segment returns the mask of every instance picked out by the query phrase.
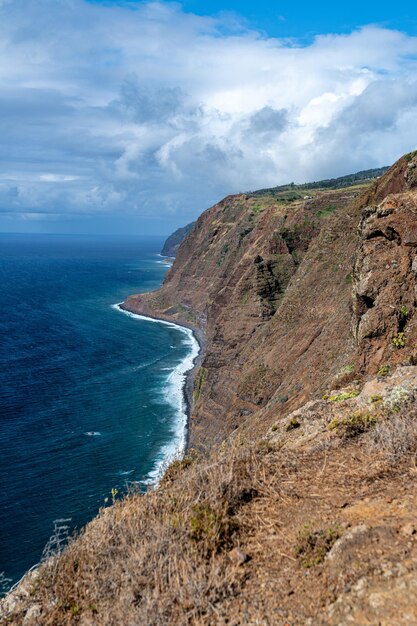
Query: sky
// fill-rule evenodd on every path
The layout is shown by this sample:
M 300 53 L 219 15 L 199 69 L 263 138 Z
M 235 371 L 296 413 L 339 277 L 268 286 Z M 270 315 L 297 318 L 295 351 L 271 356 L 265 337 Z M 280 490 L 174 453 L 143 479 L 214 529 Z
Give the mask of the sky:
M 359 2 L 354 0 L 342 5 L 287 0 L 247 2 L 228 0 L 161 2 L 58 0 L 0 0 L 0 232 L 165 234 L 195 219 L 202 211 L 226 195 L 284 183 L 319 180 L 392 163 L 404 153 L 417 148 L 417 9 L 410 3 Z

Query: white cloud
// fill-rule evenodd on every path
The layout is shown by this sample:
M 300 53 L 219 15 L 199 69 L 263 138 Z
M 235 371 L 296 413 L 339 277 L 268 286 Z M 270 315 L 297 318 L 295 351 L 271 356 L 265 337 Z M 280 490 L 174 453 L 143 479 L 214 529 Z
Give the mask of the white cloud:
M 4 211 L 66 213 L 129 213 L 175 215 L 180 224 L 225 194 L 275 184 L 334 176 L 373 166 L 387 164 L 417 145 L 417 38 L 370 25 L 347 35 L 324 35 L 305 47 L 288 40 L 267 39 L 230 21 L 230 17 L 212 19 L 185 13 L 178 4 L 143 3 L 134 7 L 92 5 L 80 0 L 0 1 L 0 110 L 1 162 L 0 209 Z

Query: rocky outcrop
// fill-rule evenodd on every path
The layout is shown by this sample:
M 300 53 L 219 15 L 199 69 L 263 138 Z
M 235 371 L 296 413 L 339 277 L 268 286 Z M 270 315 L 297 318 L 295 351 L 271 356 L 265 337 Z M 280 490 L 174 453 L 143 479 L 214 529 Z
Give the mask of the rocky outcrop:
M 367 206 L 363 209 L 359 226 L 360 241 L 355 258 L 353 273 L 353 332 L 358 344 L 362 367 L 374 371 L 384 362 L 397 363 L 414 357 L 413 345 L 416 337 L 413 319 L 417 300 L 417 181 L 415 174 L 417 163 L 417 156 L 411 155 L 409 159 L 404 159 L 394 169 L 396 173 L 395 186 L 399 192 L 395 194 L 389 193 L 379 204 Z M 393 180 L 391 176 L 389 188 L 393 186 Z

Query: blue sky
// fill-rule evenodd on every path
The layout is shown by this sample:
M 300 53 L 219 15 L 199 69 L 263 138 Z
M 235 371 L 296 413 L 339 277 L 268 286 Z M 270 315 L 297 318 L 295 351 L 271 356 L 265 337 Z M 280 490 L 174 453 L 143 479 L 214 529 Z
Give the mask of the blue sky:
M 315 2 L 287 0 L 259 0 L 255 1 L 229 0 L 212 0 L 208 1 L 194 0 L 186 0 L 180 3 L 186 11 L 202 15 L 214 15 L 224 12 L 232 13 L 244 20 L 247 26 L 274 37 L 296 37 L 306 41 L 318 34 L 348 32 L 356 28 L 369 24 L 378 24 L 386 28 L 399 29 L 411 34 L 417 34 L 417 7 L 411 2 L 396 3 L 373 0 L 351 0 L 347 2 Z M 98 4 L 107 5 L 128 5 L 141 4 L 134 0 L 130 2 L 93 0 Z
M 0 231 L 165 234 L 191 220 L 226 194 L 292 181 L 304 182 L 388 164 L 417 146 L 417 10 L 410 5 L 349 2 L 344 5 L 258 1 L 254 3 L 214 0 L 210 2 L 87 2 L 83 0 L 0 0 Z

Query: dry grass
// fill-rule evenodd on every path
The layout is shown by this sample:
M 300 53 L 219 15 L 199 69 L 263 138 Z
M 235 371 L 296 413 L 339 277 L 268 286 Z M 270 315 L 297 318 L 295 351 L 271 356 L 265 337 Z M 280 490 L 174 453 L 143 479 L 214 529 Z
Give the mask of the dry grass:
M 377 423 L 371 433 L 370 440 L 370 447 L 380 453 L 391 463 L 398 463 L 404 455 L 417 449 L 417 417 L 414 411 L 410 411 L 399 414 L 393 414 Z
M 159 488 L 145 495 L 132 494 L 105 510 L 56 558 L 51 557 L 31 580 L 29 592 L 6 617 L 0 613 L 1 624 L 56 626 L 78 625 L 83 626 L 160 626 L 168 624 L 207 626 L 214 624 L 285 624 L 285 614 L 295 613 L 301 625 L 321 606 L 332 599 L 336 589 L 351 583 L 351 572 L 342 570 L 336 585 L 327 578 L 326 555 L 336 539 L 352 521 L 343 502 L 375 494 L 379 497 L 390 480 L 397 480 L 394 493 L 399 493 L 398 484 L 407 486 L 398 467 L 381 471 L 380 463 L 364 444 L 366 435 L 343 441 L 335 449 L 287 451 L 267 441 L 251 443 L 235 437 L 206 459 L 195 458 L 173 463 Z M 238 547 L 251 557 L 242 564 L 234 559 L 232 549 Z M 24 621 L 29 607 L 41 613 L 35 621 Z M 367 569 L 366 550 L 361 547 L 361 561 Z M 304 579 L 307 566 L 310 578 Z M 302 535 L 307 523 L 310 530 Z M 305 538 L 300 551 L 300 537 Z

